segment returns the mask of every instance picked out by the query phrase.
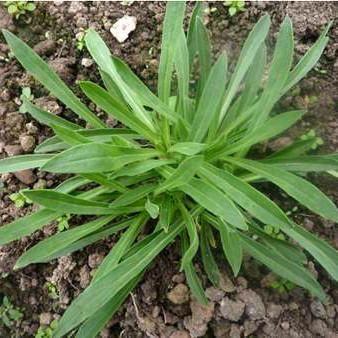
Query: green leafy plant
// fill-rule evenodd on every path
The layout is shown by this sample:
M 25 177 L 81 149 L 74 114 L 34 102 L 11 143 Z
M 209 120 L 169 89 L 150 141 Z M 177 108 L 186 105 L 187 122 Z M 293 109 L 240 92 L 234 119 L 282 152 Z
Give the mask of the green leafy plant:
M 20 208 L 27 204 L 31 204 L 32 202 L 28 199 L 27 198 L 22 192 L 17 192 L 19 193 L 14 193 L 9 196 L 9 197 L 14 203 L 17 208 Z
M 282 294 L 287 293 L 295 288 L 296 286 L 295 284 L 291 282 L 286 279 L 278 277 L 276 277 L 276 279 L 270 283 L 269 287 L 276 290 L 280 293 Z
M 27 111 L 27 110 L 24 103 L 25 100 L 32 101 L 33 101 L 34 97 L 34 96 L 31 92 L 31 88 L 29 87 L 23 87 L 22 90 L 22 92 L 20 96 L 21 106 L 20 104 L 19 111 L 21 113 L 26 113 Z
M 53 338 L 53 335 L 58 325 L 58 321 L 57 320 L 53 320 L 48 327 L 39 327 L 37 332 L 35 336 L 35 338 Z
M 28 12 L 33 12 L 35 9 L 36 8 L 36 4 L 34 2 L 30 1 L 6 1 L 5 4 L 6 8 L 7 6 L 8 13 L 15 17 L 15 19 L 19 19 L 21 15 L 25 15 Z
M 239 0 L 227 0 L 229 1 L 225 1 L 225 6 L 229 7 L 228 8 L 228 13 L 230 16 L 234 16 L 235 15 L 239 12 L 245 11 L 245 1 Z
M 71 216 L 69 215 L 63 215 L 55 221 L 57 221 L 57 227 L 59 232 L 61 232 L 65 230 L 69 229 L 69 221 Z
M 59 292 L 56 285 L 54 283 L 50 282 L 46 282 L 44 286 L 46 289 L 48 293 L 48 295 L 51 299 L 55 299 L 54 300 L 59 298 Z
M 85 46 L 85 38 L 84 40 L 86 32 L 84 31 L 80 31 L 80 32 L 76 34 L 76 49 L 80 51 L 82 51 Z
M 2 303 L 0 307 L 0 320 L 3 324 L 9 328 L 13 326 L 16 322 L 18 322 L 22 319 L 23 315 L 19 308 L 15 307 L 10 301 L 7 296 L 4 296 Z
M 301 247 L 322 265 L 334 279 L 338 280 L 338 253 L 331 246 L 292 221 L 281 208 L 260 190 L 260 182 L 271 182 L 305 207 L 329 220 L 338 221 L 338 211 L 333 202 L 316 187 L 303 178 L 306 173 L 336 170 L 338 166 L 338 155 L 307 155 L 313 140 L 300 140 L 264 158 L 255 159 L 252 146 L 277 136 L 301 119 L 305 111 L 274 111 L 275 103 L 316 64 L 327 43 L 329 25 L 308 52 L 293 66 L 293 34 L 291 20 L 287 17 L 282 23 L 271 62 L 267 64 L 265 40 L 270 26 L 270 16 L 261 17 L 248 37 L 231 75 L 228 70 L 228 61 L 225 51 L 213 62 L 208 34 L 203 24 L 201 3 L 196 4 L 187 34 L 183 30 L 185 2 L 168 2 L 163 29 L 162 48 L 158 73 L 158 94 L 151 92 L 123 61 L 113 55 L 95 30 L 89 30 L 85 37 L 86 47 L 98 65 L 105 88 L 88 81 L 80 82 L 80 88 L 90 100 L 109 115 L 121 122 L 126 127 L 110 128 L 85 106 L 36 53 L 10 32 L 4 31 L 5 39 L 19 62 L 55 96 L 90 125 L 87 129 L 43 110 L 26 100 L 28 111 L 34 118 L 52 128 L 56 135 L 37 146 L 35 154 L 12 157 L 0 161 L 0 172 L 10 172 L 37 167 L 49 172 L 75 175 L 55 188 L 23 191 L 24 195 L 40 206 L 39 210 L 0 228 L 0 245 L 29 234 L 64 215 L 79 215 L 97 216 L 47 238 L 26 251 L 16 263 L 16 270 L 33 263 L 41 263 L 69 254 L 101 239 L 119 232 L 120 238 L 96 271 L 90 286 L 73 301 L 59 322 L 55 337 L 61 337 L 78 328 L 77 337 L 95 337 L 124 301 L 156 256 L 176 239 L 180 243 L 182 252 L 181 270 L 185 272 L 192 293 L 202 304 L 207 302 L 201 282 L 194 268 L 193 261 L 200 252 L 205 271 L 211 282 L 217 286 L 220 274 L 213 254 L 215 249 L 224 251 L 224 256 L 236 276 L 240 271 L 243 254 L 250 255 L 287 280 L 310 291 L 315 296 L 324 301 L 325 292 L 305 265 L 307 258 Z M 265 225 L 270 225 L 293 241 L 281 240 L 263 230 Z M 192 73 L 199 75 L 198 85 L 191 87 Z
M 305 141 L 309 140 L 313 140 L 313 143 L 311 149 L 315 150 L 320 146 L 324 144 L 323 139 L 319 136 L 317 136 L 315 131 L 316 130 L 312 129 L 310 131 L 300 137 L 300 139 Z

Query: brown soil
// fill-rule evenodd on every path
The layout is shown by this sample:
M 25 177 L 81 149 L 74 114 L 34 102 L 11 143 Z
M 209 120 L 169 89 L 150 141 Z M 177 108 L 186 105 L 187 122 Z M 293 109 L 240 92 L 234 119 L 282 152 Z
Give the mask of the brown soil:
M 139 286 L 102 333 L 102 337 L 169 337 L 174 338 L 197 337 L 338 337 L 338 286 L 312 261 L 309 266 L 329 295 L 328 304 L 321 304 L 302 289 L 296 288 L 288 292 L 280 293 L 268 287 L 275 276 L 247 257 L 240 276 L 234 280 L 225 262 L 222 269 L 223 281 L 221 289 L 212 288 L 200 272 L 210 300 L 209 307 L 202 307 L 190 298 L 183 275 L 179 273 L 179 257 L 177 248 L 172 244 L 154 263 Z M 155 89 L 161 33 L 165 2 L 135 2 L 128 4 L 113 2 L 58 2 L 40 3 L 32 16 L 23 17 L 18 21 L 13 21 L 1 5 L 0 10 L 0 28 L 6 28 L 17 34 L 49 61 L 67 83 L 76 89 L 75 80 L 86 79 L 99 80 L 95 65 L 85 68 L 80 62 L 89 56 L 85 49 L 77 50 L 75 34 L 89 27 L 93 27 L 100 32 L 114 54 L 124 59 L 151 88 Z M 338 27 L 337 22 L 338 2 L 247 2 L 245 11 L 231 18 L 222 2 L 209 3 L 208 25 L 216 52 L 226 49 L 229 53 L 229 59 L 235 61 L 243 40 L 259 17 L 266 13 L 272 15 L 273 29 L 270 39 L 271 45 L 279 25 L 287 13 L 294 23 L 297 59 L 314 42 L 327 22 L 336 19 L 330 32 L 330 42 L 316 68 L 281 102 L 281 107 L 308 108 L 308 114 L 289 134 L 274 141 L 271 146 L 277 147 L 313 128 L 325 141 L 319 152 L 338 151 L 338 90 Z M 0 337 L 34 337 L 39 326 L 43 326 L 58 318 L 76 295 L 88 285 L 92 273 L 114 242 L 114 237 L 88 247 L 82 251 L 46 264 L 34 265 L 16 272 L 12 270 L 15 261 L 22 252 L 42 238 L 56 232 L 54 223 L 33 235 L 0 248 L 0 297 L 6 295 L 23 312 L 24 317 L 9 329 L 0 323 Z M 65 117 L 74 119 L 73 115 L 57 102 L 39 85 L 26 74 L 15 60 L 8 58 L 8 48 L 1 39 L 0 47 L 0 157 L 28 152 L 50 134 L 49 130 L 17 111 L 21 87 L 29 86 L 40 104 Z M 0 176 L 5 188 L 0 193 L 0 223 L 5 224 L 31 211 L 32 207 L 16 208 L 9 198 L 10 194 L 26 187 L 53 187 L 63 178 L 41 172 L 27 171 L 19 175 L 8 174 Z M 316 232 L 338 248 L 338 232 L 332 223 L 325 221 L 300 208 L 295 217 L 299 223 Z M 109 32 L 111 25 L 126 13 L 137 17 L 137 28 L 123 44 L 118 43 Z M 310 178 L 337 203 L 338 191 L 336 182 L 327 175 L 321 176 L 314 175 Z M 60 296 L 53 300 L 46 287 L 46 282 L 54 282 Z M 296 204 L 287 198 L 279 201 L 290 211 Z M 191 13 L 192 3 L 187 10 Z

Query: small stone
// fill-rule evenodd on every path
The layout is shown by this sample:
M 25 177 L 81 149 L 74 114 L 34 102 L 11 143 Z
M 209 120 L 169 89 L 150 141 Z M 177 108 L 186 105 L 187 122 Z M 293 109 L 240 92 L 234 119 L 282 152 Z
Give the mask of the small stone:
M 226 293 L 231 293 L 235 291 L 236 289 L 232 281 L 229 277 L 225 272 L 222 272 L 220 276 L 220 288 Z
M 40 179 L 34 184 L 33 188 L 36 189 L 45 189 L 47 186 L 47 184 L 46 180 L 42 179 Z
M 169 337 L 170 338 L 190 338 L 190 337 L 189 333 L 185 330 L 176 330 L 178 331 L 174 331 Z
M 24 116 L 20 113 L 12 112 L 14 113 L 8 113 L 6 116 L 6 120 L 5 120 L 7 127 L 12 128 L 19 128 L 24 121 Z
M 258 329 L 258 326 L 256 322 L 254 321 L 249 320 L 245 320 L 244 323 L 244 335 L 245 337 L 250 336 Z
M 288 330 L 290 327 L 290 323 L 288 322 L 282 322 L 281 324 L 281 328 L 284 330 Z
M 91 67 L 93 64 L 93 60 L 90 58 L 83 58 L 81 61 L 81 65 L 87 68 Z
M 15 156 L 21 154 L 22 154 L 22 147 L 19 145 L 6 145 L 4 148 L 4 149 L 8 156 Z
M 243 291 L 241 290 L 247 289 L 248 285 L 248 281 L 243 277 L 238 277 L 236 281 L 237 281 L 237 290 L 239 291 Z
M 328 330 L 326 323 L 323 320 L 317 319 L 313 321 L 311 325 L 311 329 L 312 333 L 319 335 L 323 337 L 326 337 L 326 334 Z
M 275 304 L 273 303 L 269 303 L 267 309 L 267 316 L 270 318 L 275 319 L 279 318 L 283 310 L 283 307 L 280 305 Z
M 74 15 L 79 13 L 84 12 L 84 8 L 85 8 L 83 3 L 76 1 L 71 1 L 68 9 L 68 13 Z
M 186 285 L 181 283 L 181 284 L 176 285 L 169 293 L 168 291 L 167 297 L 172 303 L 177 304 L 183 304 L 189 301 L 189 291 Z
M 29 134 L 37 134 L 38 130 L 38 129 L 34 124 L 33 122 L 30 122 L 25 125 L 27 130 Z
M 312 301 L 310 305 L 311 313 L 317 318 L 325 319 L 327 315 L 325 309 L 323 305 L 320 301 L 316 300 L 314 301 Z
M 183 322 L 184 326 L 189 332 L 191 337 L 205 337 L 208 327 L 206 323 L 197 321 L 197 322 L 190 316 L 186 317 L 185 317 Z
M 26 152 L 31 152 L 35 147 L 35 138 L 33 136 L 27 135 L 24 135 L 20 136 L 20 142 L 22 149 Z
M 44 325 L 47 326 L 52 322 L 53 318 L 52 314 L 48 312 L 43 312 L 45 313 L 41 313 L 39 317 L 40 325 Z
M 236 322 L 240 320 L 243 314 L 245 309 L 245 305 L 242 301 L 238 300 L 239 301 L 234 301 L 226 297 L 221 301 L 220 308 L 221 315 L 226 319 Z
M 110 29 L 111 34 L 117 39 L 117 41 L 121 43 L 125 41 L 128 37 L 131 32 L 135 30 L 137 21 L 136 17 L 126 15 L 121 18 L 115 23 L 113 25 Z
M 20 171 L 14 173 L 15 177 L 21 181 L 23 183 L 27 185 L 29 185 L 35 182 L 36 180 L 36 176 L 34 175 L 32 170 L 28 169 Z
M 295 302 L 291 302 L 289 305 L 289 309 L 292 311 L 298 310 L 299 308 L 298 304 Z
M 190 306 L 192 314 L 193 319 L 196 321 L 207 323 L 211 320 L 214 312 L 214 303 L 210 302 L 206 305 L 200 304 L 197 300 L 193 299 L 190 303 Z
M 239 326 L 240 325 L 232 324 L 231 327 L 229 335 L 229 337 L 234 338 L 241 338 L 241 330 Z
M 327 316 L 330 318 L 334 318 L 336 314 L 335 305 L 327 305 L 326 310 Z M 338 306 L 337 309 L 338 311 Z
M 224 296 L 225 295 L 224 291 L 221 290 L 217 288 L 213 287 L 210 287 L 206 289 L 205 293 L 208 299 L 212 301 L 217 302 L 221 301 L 221 300 Z
M 308 267 L 310 271 L 317 280 L 318 278 L 318 271 L 317 271 L 315 266 L 313 262 L 311 261 L 308 262 Z
M 156 307 L 155 305 L 152 311 L 152 317 L 154 318 L 158 318 L 159 314 L 160 316 L 161 309 L 160 307 L 156 305 Z
M 45 110 L 56 115 L 61 113 L 62 112 L 62 108 L 61 107 L 57 102 L 56 100 L 47 96 L 43 96 L 34 100 L 35 103 L 44 110 Z
M 91 278 L 90 271 L 87 265 L 83 265 L 85 266 L 82 266 L 79 272 L 79 281 L 81 288 L 85 288 L 89 285 Z
M 40 42 L 34 46 L 34 50 L 37 54 L 49 56 L 50 55 L 55 51 L 56 45 L 55 41 L 48 39 L 50 40 L 45 40 Z
M 179 284 L 180 283 L 184 283 L 185 279 L 185 274 L 183 273 L 177 273 L 179 274 L 175 274 L 172 278 L 172 281 L 175 283 Z
M 76 22 L 76 26 L 80 28 L 84 28 L 87 27 L 88 23 L 87 24 L 87 19 L 84 17 L 79 17 Z
M 245 303 L 246 307 L 245 306 L 245 311 L 251 320 L 256 320 L 264 318 L 266 313 L 265 306 L 263 302 L 261 297 L 255 292 L 253 290 L 247 289 L 248 290 L 243 290 L 239 295 L 240 300 Z
M 65 57 L 61 57 L 56 59 L 49 62 L 50 67 L 65 81 L 68 82 L 72 81 L 74 74 L 73 76 L 73 71 L 71 67 L 75 64 L 76 60 L 72 57 L 67 58 Z
M 304 226 L 307 230 L 312 230 L 314 226 L 315 225 L 313 221 L 308 218 L 305 218 L 303 222 Z
M 275 332 L 276 328 L 274 324 L 271 322 L 267 322 L 263 327 L 262 329 L 264 333 L 268 335 L 268 337 L 271 337 L 273 332 Z
M 271 150 L 276 151 L 281 149 L 287 146 L 292 143 L 292 139 L 289 137 L 286 136 L 278 138 L 276 140 L 269 142 L 269 146 Z
M 89 254 L 88 260 L 88 264 L 91 269 L 95 269 L 96 268 L 100 265 L 104 258 L 104 255 L 99 253 L 94 253 L 90 255 Z
M 193 298 L 190 303 L 190 307 L 191 309 L 192 315 L 184 318 L 184 324 L 185 328 L 189 331 L 192 337 L 205 337 L 208 328 L 208 324 L 211 320 L 213 316 L 214 312 L 214 303 L 210 302 L 206 305 L 201 304 Z

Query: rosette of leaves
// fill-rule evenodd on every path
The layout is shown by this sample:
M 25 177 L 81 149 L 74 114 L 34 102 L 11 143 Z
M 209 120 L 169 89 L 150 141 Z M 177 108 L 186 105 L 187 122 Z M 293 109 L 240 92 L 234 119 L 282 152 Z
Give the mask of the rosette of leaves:
M 294 46 L 292 24 L 287 16 L 282 23 L 271 60 L 268 64 L 265 42 L 270 26 L 270 16 L 262 16 L 248 36 L 233 70 L 229 72 L 227 55 L 224 51 L 214 61 L 207 32 L 202 20 L 202 8 L 199 2 L 194 10 L 187 34 L 183 29 L 185 2 L 168 2 L 164 21 L 157 94 L 153 93 L 131 70 L 123 61 L 113 55 L 95 30 L 87 31 L 85 38 L 86 46 L 99 68 L 104 86 L 83 80 L 79 85 L 84 93 L 96 106 L 121 123 L 121 127 L 110 128 L 82 103 L 38 55 L 23 42 L 8 31 L 4 31 L 5 39 L 19 62 L 56 97 L 90 126 L 86 128 L 45 111 L 25 100 L 27 111 L 38 121 L 52 128 L 56 134 L 36 147 L 35 154 L 12 157 L 0 161 L 0 172 L 11 172 L 31 168 L 74 175 L 55 188 L 21 191 L 27 198 L 40 206 L 39 210 L 0 228 L 0 245 L 30 234 L 64 215 L 90 215 L 87 221 L 44 240 L 27 250 L 16 263 L 17 270 L 33 263 L 42 263 L 73 252 L 118 232 L 119 239 L 97 270 L 89 287 L 76 298 L 61 318 L 55 337 L 62 337 L 78 328 L 76 337 L 95 337 L 128 296 L 157 255 L 175 240 L 179 241 L 182 251 L 181 269 L 185 274 L 192 293 L 202 304 L 208 302 L 192 262 L 200 255 L 205 271 L 212 284 L 218 285 L 220 274 L 213 254 L 222 252 L 235 276 L 239 273 L 244 253 L 250 255 L 287 280 L 310 291 L 315 296 L 322 300 L 326 297 L 323 289 L 306 267 L 307 255 L 312 256 L 334 279 L 338 279 L 338 254 L 330 245 L 293 222 L 278 205 L 261 191 L 261 182 L 274 184 L 306 208 L 330 220 L 338 221 L 338 210 L 332 201 L 305 178 L 306 173 L 336 170 L 338 166 L 338 155 L 307 155 L 316 139 L 300 140 L 263 158 L 255 159 L 252 147 L 279 135 L 302 118 L 304 111 L 279 112 L 275 107 L 276 102 L 316 64 L 328 41 L 328 26 L 316 42 L 300 60 L 294 63 Z M 263 230 L 266 225 L 271 226 L 286 237 L 279 239 Z
M 19 16 L 26 15 L 28 11 L 29 12 L 33 12 L 36 8 L 36 4 L 34 2 L 30 1 L 7 1 L 6 0 L 5 5 L 7 8 L 8 13 L 13 16 L 18 20 L 21 17 Z

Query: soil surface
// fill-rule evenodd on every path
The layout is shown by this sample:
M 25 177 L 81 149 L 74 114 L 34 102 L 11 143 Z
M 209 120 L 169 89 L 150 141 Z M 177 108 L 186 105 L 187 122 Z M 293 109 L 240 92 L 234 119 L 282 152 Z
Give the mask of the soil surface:
M 119 312 L 102 332 L 101 337 L 168 337 L 173 338 L 208 337 L 338 337 L 338 287 L 316 263 L 310 261 L 309 267 L 328 293 L 328 303 L 322 304 L 302 289 L 294 287 L 287 291 L 284 281 L 277 280 L 280 290 L 273 288 L 276 277 L 247 256 L 239 278 L 233 278 L 228 266 L 223 262 L 221 288 L 215 288 L 208 284 L 206 277 L 200 272 L 210 302 L 209 306 L 201 306 L 191 298 L 184 277 L 179 271 L 179 255 L 174 243 L 154 262 L 137 289 L 133 292 Z M 1 3 L 0 10 L 0 28 L 6 28 L 18 35 L 46 59 L 65 81 L 79 93 L 75 81 L 83 79 L 99 80 L 97 70 L 85 48 L 81 49 L 79 34 L 90 26 L 100 32 L 114 54 L 124 59 L 151 88 L 155 89 L 160 46 L 161 30 L 166 3 L 158 2 L 56 2 L 37 3 L 36 11 L 13 21 Z M 216 53 L 226 50 L 234 63 L 244 39 L 258 18 L 267 13 L 271 14 L 273 25 L 268 44 L 273 44 L 280 23 L 287 14 L 292 18 L 295 32 L 296 59 L 303 55 L 329 21 L 334 20 L 330 33 L 330 42 L 316 68 L 282 100 L 280 108 L 306 108 L 309 114 L 289 133 L 266 145 L 275 150 L 312 129 L 325 141 L 316 151 L 321 153 L 337 151 L 338 145 L 338 20 L 338 2 L 247 2 L 245 10 L 230 18 L 222 2 L 210 3 L 207 20 Z M 102 241 L 70 256 L 63 257 L 48 264 L 32 265 L 20 271 L 13 271 L 14 262 L 24 250 L 57 231 L 55 224 L 50 224 L 32 235 L 0 248 L 0 299 L 6 295 L 24 316 L 7 328 L 0 319 L 0 337 L 34 337 L 38 329 L 47 327 L 54 319 L 58 319 L 71 302 L 89 283 L 93 272 L 115 242 L 114 237 Z M 57 114 L 75 120 L 74 115 L 68 111 L 26 73 L 10 54 L 7 46 L 1 36 L 0 41 L 0 158 L 29 152 L 51 134 L 50 130 L 34 121 L 28 115 L 19 113 L 21 87 L 30 87 L 36 103 Z M 5 224 L 32 211 L 31 205 L 16 209 L 9 195 L 23 188 L 52 187 L 64 178 L 43 172 L 27 170 L 19 173 L 2 175 L 0 190 L 0 224 Z M 315 232 L 338 249 L 338 232 L 334 224 L 323 220 L 300 207 L 295 211 L 296 203 L 282 195 L 269 185 L 267 190 L 287 210 L 294 210 L 292 215 L 299 223 Z M 110 32 L 111 26 L 125 14 L 137 17 L 136 29 L 124 43 L 119 43 Z M 338 204 L 338 191 L 336 182 L 328 175 L 312 175 L 311 179 Z M 192 3 L 188 4 L 188 14 L 191 15 Z M 197 263 L 197 271 L 202 271 Z M 113 126 L 116 121 L 109 120 Z

